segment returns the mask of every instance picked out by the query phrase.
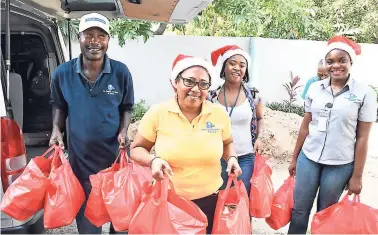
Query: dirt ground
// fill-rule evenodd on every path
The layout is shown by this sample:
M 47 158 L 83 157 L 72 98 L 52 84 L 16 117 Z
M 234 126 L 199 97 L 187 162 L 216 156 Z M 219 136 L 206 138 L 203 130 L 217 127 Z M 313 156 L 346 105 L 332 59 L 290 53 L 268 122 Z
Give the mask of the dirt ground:
M 275 189 L 278 189 L 283 182 L 288 177 L 288 173 L 287 169 L 289 164 L 291 153 L 294 147 L 296 139 L 302 118 L 295 114 L 290 114 L 266 109 L 264 116 L 266 129 L 263 135 L 263 141 L 265 145 L 265 150 L 264 154 L 268 156 L 273 166 L 273 172 L 272 179 Z M 378 167 L 378 145 L 372 143 L 377 141 L 378 137 L 378 123 L 375 123 L 371 132 L 368 155 L 363 178 L 363 190 L 361 196 L 361 202 L 378 209 L 378 191 L 376 188 L 378 181 L 378 171 L 376 170 Z M 287 234 L 288 226 L 276 231 L 272 229 L 265 223 L 264 219 L 253 219 L 252 228 L 253 226 L 253 234 Z M 70 226 L 47 231 L 47 233 L 54 234 L 77 234 L 77 231 L 75 223 Z M 129 127 L 129 136 L 133 139 L 137 131 L 138 122 Z M 109 234 L 109 224 L 103 225 L 103 234 Z M 315 211 L 313 210 L 310 220 L 310 222 Z

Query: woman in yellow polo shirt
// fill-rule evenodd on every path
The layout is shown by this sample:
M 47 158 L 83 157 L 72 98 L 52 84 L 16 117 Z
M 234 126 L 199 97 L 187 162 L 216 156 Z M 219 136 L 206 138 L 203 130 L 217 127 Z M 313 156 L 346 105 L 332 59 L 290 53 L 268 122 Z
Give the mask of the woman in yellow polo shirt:
M 218 104 L 214 104 L 206 100 L 211 81 L 216 76 L 213 66 L 205 60 L 201 58 L 179 55 L 173 63 L 173 70 L 171 74 L 171 82 L 175 92 L 175 98 L 165 103 L 152 105 L 140 122 L 138 132 L 131 146 L 131 158 L 142 165 L 151 167 L 153 177 L 157 180 L 161 180 L 164 173 L 168 174 L 175 188 L 176 193 L 189 199 L 196 203 L 206 215 L 208 219 L 207 233 L 210 234 L 212 229 L 214 213 L 218 196 L 217 193 L 223 182 L 221 175 L 221 167 L 220 160 L 222 156 L 228 163 L 227 172 L 233 171 L 238 177 L 241 173 L 233 143 L 231 129 L 231 122 L 226 111 Z M 155 146 L 156 155 L 150 155 L 150 149 Z

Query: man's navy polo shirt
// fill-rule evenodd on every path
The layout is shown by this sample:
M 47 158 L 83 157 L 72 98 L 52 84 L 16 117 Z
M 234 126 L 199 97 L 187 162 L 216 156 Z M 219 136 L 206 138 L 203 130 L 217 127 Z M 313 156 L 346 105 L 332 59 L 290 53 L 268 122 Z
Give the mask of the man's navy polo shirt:
M 126 65 L 120 62 L 110 59 L 105 54 L 104 67 L 94 85 L 89 84 L 83 74 L 81 64 L 81 55 L 74 59 L 59 66 L 56 70 L 52 79 L 52 86 L 51 101 L 54 106 L 64 110 L 68 115 L 68 128 L 69 138 L 68 143 L 69 159 L 73 170 L 79 179 L 88 179 L 90 174 L 95 174 L 99 171 L 109 167 L 115 161 L 119 145 L 117 138 L 120 125 L 121 113 L 125 111 L 132 111 L 134 103 L 134 97 L 132 77 Z

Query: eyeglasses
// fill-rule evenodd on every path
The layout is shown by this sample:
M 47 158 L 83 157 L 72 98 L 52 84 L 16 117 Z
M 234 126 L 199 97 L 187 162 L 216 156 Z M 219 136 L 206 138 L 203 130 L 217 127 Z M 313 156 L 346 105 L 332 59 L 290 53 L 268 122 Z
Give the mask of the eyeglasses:
M 190 78 L 185 78 L 181 76 L 178 77 L 181 78 L 183 80 L 183 84 L 188 87 L 192 87 L 191 88 L 196 86 L 197 84 L 198 86 L 198 88 L 202 90 L 208 90 L 211 85 L 211 83 L 210 82 L 202 81 L 197 82 L 193 79 L 195 78 L 188 77 Z

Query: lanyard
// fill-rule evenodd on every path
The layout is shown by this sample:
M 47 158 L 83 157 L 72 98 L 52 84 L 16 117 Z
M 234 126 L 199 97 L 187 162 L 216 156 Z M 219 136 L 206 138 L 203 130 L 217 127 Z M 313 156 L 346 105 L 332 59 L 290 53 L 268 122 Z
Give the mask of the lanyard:
M 242 85 L 240 85 L 238 94 L 233 105 L 232 104 L 231 110 L 229 114 L 229 117 L 231 117 L 233 110 L 236 105 L 240 92 Z M 228 109 L 226 97 L 226 91 L 225 87 L 223 87 L 224 91 L 224 100 L 227 113 L 228 111 Z

